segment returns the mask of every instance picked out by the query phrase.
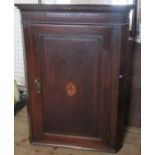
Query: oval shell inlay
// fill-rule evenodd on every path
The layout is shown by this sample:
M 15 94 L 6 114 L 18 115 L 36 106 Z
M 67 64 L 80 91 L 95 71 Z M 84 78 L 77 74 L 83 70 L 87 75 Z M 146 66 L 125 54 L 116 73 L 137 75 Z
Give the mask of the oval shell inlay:
M 76 93 L 76 87 L 74 83 L 73 82 L 69 82 L 66 87 L 66 89 L 68 96 L 74 96 Z

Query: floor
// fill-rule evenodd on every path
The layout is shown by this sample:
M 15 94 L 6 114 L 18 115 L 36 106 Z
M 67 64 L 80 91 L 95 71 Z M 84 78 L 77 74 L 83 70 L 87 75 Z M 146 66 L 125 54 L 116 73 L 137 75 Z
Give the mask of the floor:
M 141 140 L 141 136 L 140 129 L 138 128 L 129 127 L 127 130 L 124 142 L 123 148 L 117 153 L 108 153 L 93 151 L 88 151 L 73 149 L 59 148 L 47 147 L 35 146 L 30 144 L 28 138 L 28 131 L 27 116 L 26 107 L 24 107 L 15 117 L 15 155 L 140 155 L 141 153 L 141 148 L 140 144 Z

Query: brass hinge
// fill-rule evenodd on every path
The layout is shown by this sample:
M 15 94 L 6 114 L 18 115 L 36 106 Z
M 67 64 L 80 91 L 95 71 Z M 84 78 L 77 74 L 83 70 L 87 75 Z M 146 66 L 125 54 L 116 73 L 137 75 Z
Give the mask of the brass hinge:
M 40 91 L 41 88 L 40 81 L 36 79 L 34 82 L 35 84 L 35 89 L 37 94 L 40 94 L 41 89 Z

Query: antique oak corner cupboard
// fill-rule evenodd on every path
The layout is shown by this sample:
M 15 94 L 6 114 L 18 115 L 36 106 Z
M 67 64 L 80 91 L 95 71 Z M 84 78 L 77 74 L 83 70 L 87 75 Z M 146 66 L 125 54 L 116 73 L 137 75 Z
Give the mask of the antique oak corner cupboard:
M 121 147 L 123 136 L 123 111 L 125 103 L 125 99 L 124 94 L 126 87 L 124 71 L 126 66 L 127 56 L 128 28 L 128 22 L 129 12 L 132 7 L 131 5 L 120 6 L 104 5 L 26 5 L 18 4 L 17 6 L 21 11 L 25 45 L 25 57 L 27 78 L 28 98 L 28 109 L 30 129 L 30 140 L 32 144 L 38 144 L 42 145 L 70 147 L 76 148 L 105 150 L 113 152 L 117 151 Z

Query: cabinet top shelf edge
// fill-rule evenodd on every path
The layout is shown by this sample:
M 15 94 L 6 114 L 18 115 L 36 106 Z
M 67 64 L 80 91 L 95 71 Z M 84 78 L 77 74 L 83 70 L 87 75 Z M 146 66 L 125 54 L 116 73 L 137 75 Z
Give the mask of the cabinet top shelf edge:
M 14 5 L 22 11 L 42 11 L 55 12 L 59 12 L 57 11 L 62 12 L 102 12 L 100 13 L 109 12 L 128 12 L 135 7 L 133 6 L 135 5 L 93 5 L 95 4 L 91 5 L 86 4 L 88 5 L 81 4 L 75 5 L 72 4 L 68 5 L 57 5 L 53 4 L 55 5 L 39 4 L 16 4 Z

